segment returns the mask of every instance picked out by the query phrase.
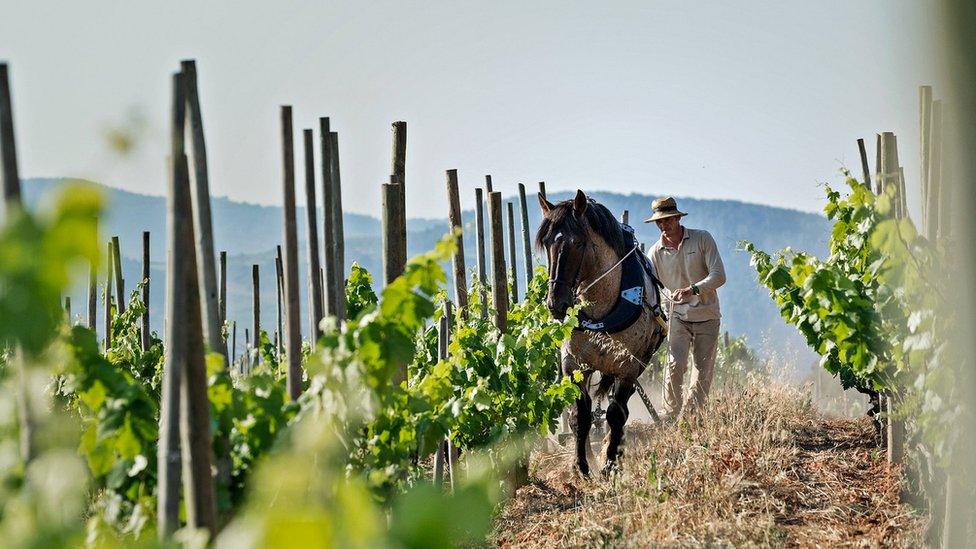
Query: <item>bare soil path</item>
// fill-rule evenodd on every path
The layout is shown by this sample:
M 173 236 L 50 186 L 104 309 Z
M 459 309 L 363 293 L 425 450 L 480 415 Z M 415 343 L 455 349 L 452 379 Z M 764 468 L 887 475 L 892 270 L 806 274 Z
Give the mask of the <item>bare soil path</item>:
M 491 540 L 494 544 L 509 547 L 620 546 L 627 547 L 709 545 L 830 547 L 845 546 L 919 546 L 927 518 L 898 499 L 903 486 L 900 471 L 889 467 L 868 419 L 825 418 L 811 408 L 808 397 L 796 389 L 757 381 L 716 394 L 708 411 L 694 421 L 659 429 L 638 423 L 629 426 L 627 453 L 620 472 L 611 479 L 581 479 L 575 472 L 570 452 L 534 453 L 531 466 L 534 483 L 521 489 L 499 514 Z

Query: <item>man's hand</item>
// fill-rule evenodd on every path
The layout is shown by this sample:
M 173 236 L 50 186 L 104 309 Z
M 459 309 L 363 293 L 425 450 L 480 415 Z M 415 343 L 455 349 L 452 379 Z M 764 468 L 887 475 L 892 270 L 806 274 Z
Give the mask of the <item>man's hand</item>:
M 682 303 L 686 301 L 693 293 L 691 288 L 687 287 L 678 290 L 672 295 L 673 299 L 676 303 Z

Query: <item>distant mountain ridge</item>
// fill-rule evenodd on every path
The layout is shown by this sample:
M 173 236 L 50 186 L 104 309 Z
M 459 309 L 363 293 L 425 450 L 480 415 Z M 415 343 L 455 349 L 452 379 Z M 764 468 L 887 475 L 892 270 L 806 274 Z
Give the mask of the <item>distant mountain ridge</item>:
M 748 239 L 764 250 L 779 250 L 786 246 L 824 256 L 830 224 L 824 216 L 794 210 L 729 200 L 677 198 L 680 209 L 689 213 L 684 225 L 708 230 L 717 241 L 726 267 L 728 282 L 720 291 L 724 330 L 747 336 L 754 347 L 765 341 L 775 346 L 805 347 L 793 329 L 785 325 L 765 290 L 758 286 L 747 254 L 738 250 L 737 242 Z M 212 198 L 215 250 L 228 250 L 228 317 L 238 323 L 238 348 L 242 345 L 244 328 L 251 325 L 251 264 L 259 264 L 261 273 L 262 327 L 272 333 L 276 328 L 276 300 L 274 277 L 274 249 L 281 241 L 282 228 L 281 207 L 236 202 L 225 198 Z M 124 258 L 123 272 L 130 289 L 141 276 L 141 231 L 151 231 L 153 329 L 161 331 L 163 303 L 161 282 L 164 271 L 165 199 L 101 186 L 109 200 L 109 210 L 101 226 L 103 240 L 119 234 Z M 354 260 L 378 277 L 381 272 L 380 220 L 370 216 L 344 212 L 346 273 Z M 618 215 L 626 209 L 640 241 L 651 244 L 660 236 L 655 226 L 641 222 L 649 213 L 652 196 L 594 191 L 588 194 Z M 446 219 L 409 219 L 408 224 L 408 256 L 426 251 L 449 230 Z M 22 185 L 28 205 L 36 205 L 43 195 L 65 182 L 59 179 L 26 179 Z M 465 225 L 465 248 L 469 277 L 476 264 L 472 209 L 466 209 L 462 215 Z M 298 209 L 302 288 L 306 288 L 305 208 Z M 527 205 L 533 234 L 541 213 L 534 192 Z M 521 237 L 516 237 L 520 287 L 524 286 Z M 84 314 L 81 288 L 72 293 L 75 314 Z M 473 206 L 473 191 L 465 188 L 461 206 Z M 551 202 L 571 198 L 568 192 L 549 192 Z M 307 316 L 306 291 L 302 291 L 302 313 Z M 534 262 L 546 262 L 543 256 L 535 252 Z M 517 197 L 507 196 L 504 201 L 513 200 L 518 213 Z

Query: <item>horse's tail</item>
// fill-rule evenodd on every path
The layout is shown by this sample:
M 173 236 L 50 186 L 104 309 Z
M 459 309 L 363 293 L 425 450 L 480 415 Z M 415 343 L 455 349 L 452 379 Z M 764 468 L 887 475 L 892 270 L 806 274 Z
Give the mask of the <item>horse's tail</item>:
M 598 400 L 608 395 L 616 380 L 615 376 L 601 372 L 601 377 L 594 396 Z

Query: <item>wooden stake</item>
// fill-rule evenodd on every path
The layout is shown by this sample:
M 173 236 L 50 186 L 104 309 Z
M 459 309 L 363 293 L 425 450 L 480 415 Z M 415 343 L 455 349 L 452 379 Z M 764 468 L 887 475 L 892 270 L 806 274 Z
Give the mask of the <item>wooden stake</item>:
M 405 213 L 402 208 L 403 203 L 402 198 L 404 187 L 395 183 L 383 184 L 382 191 L 383 260 L 384 283 L 389 284 L 404 272 L 406 256 Z
M 495 325 L 503 334 L 507 329 L 508 297 L 506 287 L 506 275 L 502 219 L 501 192 L 492 192 L 489 196 L 490 220 L 491 230 L 493 277 L 492 295 L 495 312 Z
M 943 150 L 943 114 L 941 101 L 933 101 L 932 108 L 932 121 L 929 145 L 930 149 L 928 183 L 927 209 L 928 213 L 925 230 L 926 236 L 932 243 L 943 236 L 940 232 L 942 225 L 942 195 L 944 191 L 942 182 Z
M 160 541 L 165 540 L 179 528 L 181 460 L 179 425 L 181 379 L 186 357 L 186 322 L 170 321 L 164 324 L 164 360 L 159 422 L 159 446 L 157 454 L 157 530 Z M 165 284 L 165 318 L 172 318 L 186 310 L 186 289 L 181 275 L 186 269 L 186 252 L 182 247 L 184 226 L 192 222 L 188 212 L 177 206 L 177 200 L 184 186 L 183 178 L 185 163 L 182 159 L 185 104 L 181 74 L 175 74 L 172 79 L 171 132 L 171 147 L 167 202 L 167 237 L 168 247 Z
M 230 349 L 231 357 L 231 364 L 234 364 L 236 361 L 236 321 L 232 321 L 231 326 L 231 345 Z
M 514 217 L 514 208 L 512 202 L 507 202 L 508 226 L 508 244 L 509 252 L 508 256 L 510 263 L 508 270 L 511 281 L 511 303 L 517 303 L 519 299 L 517 266 L 516 253 L 515 224 Z
M 277 325 L 276 334 L 283 334 L 283 302 L 284 286 L 283 281 L 284 277 L 283 268 L 283 258 L 280 244 L 277 248 L 277 254 L 275 259 L 276 275 L 276 315 Z M 276 356 L 280 364 L 280 359 L 282 355 L 282 347 L 283 343 L 279 337 L 275 343 Z
M 533 277 L 533 266 L 531 242 L 525 185 L 521 183 L 518 184 L 519 194 L 519 200 L 521 220 L 521 231 L 523 250 L 524 272 L 526 283 L 526 287 L 528 292 L 528 286 Z
M 332 178 L 331 183 L 333 192 L 330 197 L 333 209 L 333 242 L 336 279 L 336 286 L 337 318 L 341 321 L 346 319 L 344 241 L 344 229 L 342 209 L 341 182 L 337 132 L 331 131 L 330 140 L 332 151 L 331 161 L 332 169 Z
M 226 308 L 227 304 L 226 300 L 227 294 L 227 251 L 220 251 L 219 256 L 219 266 L 220 270 L 219 277 L 219 312 L 220 320 L 222 327 L 226 322 Z
M 622 211 L 620 222 L 626 225 L 629 225 L 629 210 L 626 209 Z
M 118 314 L 125 313 L 125 300 L 124 281 L 121 266 L 121 258 L 119 236 L 112 236 L 112 255 L 111 259 L 113 262 L 115 275 L 116 291 L 116 303 Z
M 201 294 L 202 316 L 206 346 L 209 350 L 222 354 L 226 362 L 227 356 L 225 344 L 222 337 L 221 322 L 218 305 L 218 293 L 215 264 L 207 156 L 197 82 L 195 60 L 183 60 L 181 64 L 186 91 L 187 115 L 191 137 L 191 156 L 194 168 L 191 173 L 191 186 L 195 242 Z
M 70 296 L 64 296 L 64 311 L 67 322 L 69 327 L 73 325 L 72 318 L 71 304 L 71 300 Z
M 920 140 L 920 175 L 922 214 L 922 225 L 927 226 L 928 222 L 929 166 L 931 150 L 930 144 L 931 134 L 933 91 L 931 86 L 919 86 L 919 118 Z
M 112 332 L 111 328 L 113 316 L 112 289 L 113 285 L 114 258 L 113 245 L 111 239 L 108 244 L 107 267 L 107 281 L 105 289 L 105 313 L 104 317 L 105 329 L 105 348 L 106 352 L 111 346 L 112 342 Z
M 301 363 L 301 320 L 299 296 L 300 292 L 298 272 L 298 244 L 295 197 L 292 117 L 291 106 L 281 106 L 283 158 L 283 214 L 284 254 L 283 259 L 285 316 L 286 328 L 285 350 L 288 364 L 287 377 L 287 387 L 289 396 L 296 402 L 302 391 L 303 377 Z
M 863 176 L 863 183 L 869 190 L 872 188 L 865 144 L 863 139 L 859 138 L 857 141 Z
M 465 264 L 463 235 L 459 233 L 456 239 L 457 250 L 452 259 L 453 272 L 454 276 L 455 298 L 462 312 L 466 317 L 468 298 L 467 293 L 466 270 Z M 449 220 L 452 230 L 459 232 L 462 228 L 462 219 L 457 174 L 457 170 L 452 169 L 446 171 L 447 181 L 447 190 L 449 202 Z
M 141 319 L 142 323 L 142 350 L 145 352 L 149 350 L 151 342 L 150 325 L 150 231 L 143 231 L 143 255 L 142 276 L 143 280 L 142 293 L 142 299 L 145 309 Z
M 310 328 L 309 332 L 314 346 L 321 336 L 319 325 L 323 317 L 322 304 L 322 291 L 321 282 L 317 274 L 320 269 L 317 214 L 316 209 L 315 174 L 313 129 L 304 129 L 303 134 L 305 169 L 305 189 L 307 224 L 307 244 L 308 264 Z M 279 291 L 279 333 L 282 333 L 280 310 L 281 304 Z M 278 263 L 279 277 L 281 276 L 281 265 Z
M 260 349 L 260 288 L 259 265 L 253 263 L 252 268 L 252 334 L 254 334 L 254 347 Z M 257 358 L 260 360 L 260 353 Z
M 323 312 L 324 316 L 337 316 L 339 299 L 337 293 L 338 286 L 334 241 L 335 243 L 335 210 L 332 204 L 333 186 L 332 151 L 330 121 L 328 117 L 322 117 L 320 121 L 320 138 L 322 181 L 323 191 L 323 237 L 324 251 L 322 265 L 325 275 L 325 281 L 323 293 L 325 307 Z
M 452 311 L 451 302 L 446 300 L 444 314 L 439 321 L 438 330 L 438 359 L 445 362 L 449 357 L 450 325 L 451 326 Z M 435 456 L 434 484 L 439 487 L 443 486 L 444 472 L 445 461 L 448 466 L 448 475 L 452 480 L 454 477 L 454 473 L 451 467 L 453 460 L 449 459 L 445 454 L 449 451 L 449 445 L 450 435 L 438 446 Z
M 397 121 L 392 124 L 393 140 L 392 175 L 396 178 L 390 183 L 405 185 L 405 169 L 406 151 L 407 125 L 405 121 Z
M 183 473 L 184 502 L 188 527 L 208 530 L 211 537 L 216 535 L 216 509 L 214 479 L 212 473 L 212 465 L 214 461 L 210 422 L 210 405 L 207 393 L 206 351 L 203 332 L 200 288 L 194 248 L 194 231 L 192 222 L 187 222 L 181 230 L 182 239 L 174 242 L 173 253 L 182 253 L 187 249 L 183 279 L 186 296 L 186 306 L 182 314 L 174 315 L 174 323 L 183 320 L 186 326 L 186 357 L 180 388 L 180 427 Z M 192 216 L 191 195 L 187 164 L 185 154 L 181 159 L 179 182 L 182 188 L 177 190 L 176 205 Z
M 883 186 L 882 175 L 883 171 L 882 160 L 882 138 L 881 134 L 876 134 L 876 141 L 875 182 L 875 195 L 881 195 L 883 191 Z
M 90 330 L 95 331 L 97 324 L 97 268 L 94 262 L 89 266 L 89 275 L 87 311 L 87 325 Z
M 478 279 L 483 286 L 486 282 L 487 278 L 485 240 L 485 231 L 483 197 L 483 192 L 481 188 L 475 188 L 475 195 L 476 204 L 475 213 L 476 231 L 477 273 Z
M 493 272 L 493 267 L 491 251 L 493 248 L 492 232 L 490 226 L 490 218 L 486 225 L 485 239 L 486 259 L 486 272 L 489 273 Z M 487 201 L 490 201 L 490 195 L 493 191 L 491 176 L 486 174 L 485 198 L 486 200 L 486 212 L 490 207 Z
M 12 104 L 9 82 L 8 69 L 6 63 L 0 63 L 0 165 L 0 183 L 2 187 L 5 209 L 9 209 L 13 203 L 20 207 L 21 201 L 21 193 L 15 143 Z

